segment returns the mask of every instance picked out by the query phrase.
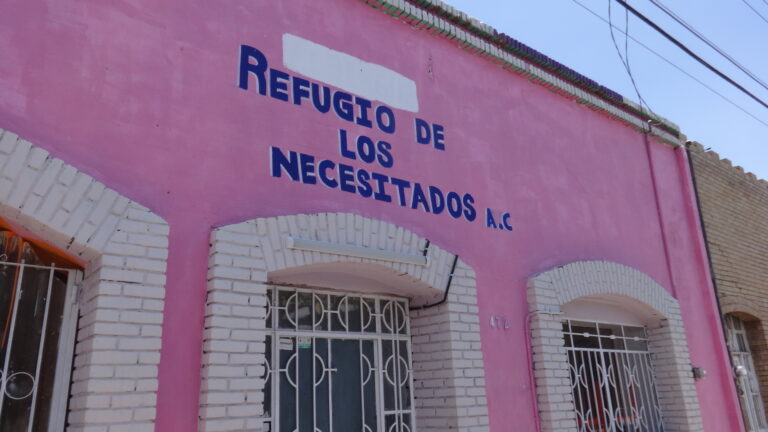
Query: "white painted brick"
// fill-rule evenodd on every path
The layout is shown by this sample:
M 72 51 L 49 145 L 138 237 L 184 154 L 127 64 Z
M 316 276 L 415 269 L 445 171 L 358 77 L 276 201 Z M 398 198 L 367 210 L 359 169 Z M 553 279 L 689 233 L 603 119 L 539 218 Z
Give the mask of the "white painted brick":
M 418 253 L 425 241 L 398 227 L 353 215 L 320 214 L 263 219 L 239 224 L 230 231 L 226 226 L 213 235 L 209 273 L 209 287 L 204 350 L 208 352 L 204 357 L 203 377 L 221 375 L 240 378 L 231 382 L 229 401 L 214 390 L 222 390 L 222 381 L 216 381 L 211 387 L 204 384 L 200 410 L 202 431 L 209 422 L 220 418 L 221 412 L 211 411 L 208 404 L 214 403 L 240 408 L 240 396 L 232 396 L 232 391 L 238 389 L 247 393 L 249 401 L 263 401 L 263 380 L 244 378 L 246 373 L 250 376 L 260 376 L 264 372 L 265 285 L 247 280 L 265 281 L 268 272 L 288 266 L 338 260 L 376 262 L 320 253 L 302 253 L 286 250 L 282 242 L 288 231 L 293 235 L 304 229 L 307 237 Z M 460 280 L 456 277 L 461 296 L 453 298 L 447 307 L 436 308 L 424 323 L 435 328 L 417 349 L 431 346 L 434 353 L 447 354 L 444 361 L 436 362 L 431 374 L 443 376 L 438 380 L 424 380 L 420 377 L 418 356 L 413 356 L 417 390 L 425 384 L 436 387 L 430 394 L 419 393 L 417 404 L 420 408 L 432 404 L 435 408 L 433 417 L 442 425 L 452 425 L 462 432 L 469 432 L 474 426 L 487 431 L 487 411 L 479 336 L 476 301 L 474 297 L 474 273 L 461 262 L 458 270 L 472 275 Z M 433 246 L 434 270 L 425 273 L 421 267 L 381 262 L 401 273 L 405 272 L 427 283 L 441 283 L 436 292 L 442 293 L 453 256 Z M 466 409 L 460 412 L 455 408 L 437 409 L 446 405 L 446 398 L 451 399 L 450 406 L 473 406 L 472 412 Z M 263 409 L 257 404 L 244 410 L 242 414 L 257 415 Z M 227 368 L 223 362 L 242 364 L 246 368 Z M 425 417 L 422 409 L 416 411 L 420 426 Z M 413 334 L 420 333 L 419 324 L 413 321 Z M 247 344 L 246 352 L 242 352 L 243 345 L 233 345 L 237 340 Z M 233 292 L 248 292 L 249 296 L 237 296 Z M 238 266 L 251 272 L 238 272 Z M 471 304 L 472 310 L 459 302 Z M 239 321 L 236 316 L 249 317 Z M 426 364 L 433 358 L 426 356 Z
M 133 284 L 123 285 L 122 293 L 127 296 L 134 297 L 154 299 L 164 299 L 164 291 L 162 287 L 158 286 L 149 285 Z
M 530 311 L 537 311 L 564 304 L 578 297 L 607 294 L 619 294 L 650 305 L 664 316 L 677 310 L 677 302 L 666 290 L 638 271 L 618 264 L 602 261 L 572 263 L 533 277 L 528 284 L 528 298 Z M 558 328 L 557 318 L 543 314 L 536 314 L 531 320 L 534 368 L 543 431 L 577 430 L 573 416 L 574 410 L 567 371 L 567 360 L 564 356 L 562 332 Z M 651 348 L 661 347 L 669 358 L 659 363 L 660 353 L 654 353 L 656 365 L 656 383 L 666 425 L 685 424 L 684 430 L 700 430 L 698 404 L 694 390 L 687 396 L 682 389 L 687 386 L 693 387 L 686 342 L 683 337 L 673 342 L 670 334 L 653 330 L 649 334 Z M 683 334 L 682 321 L 676 320 L 666 331 Z M 685 353 L 679 356 L 674 353 L 678 348 Z M 687 408 L 678 406 L 681 401 Z
M 130 422 L 132 423 L 120 424 L 114 424 L 109 426 L 108 432 L 155 432 L 155 426 L 153 422 Z
M 132 233 L 128 235 L 128 243 L 138 245 L 152 247 L 167 247 L 167 239 L 165 236 L 153 234 L 142 234 Z
M 5 177 L 11 179 L 16 178 L 21 171 L 26 165 L 26 159 L 32 146 L 29 142 L 19 139 L 16 143 L 15 147 L 0 172 Z
M 152 351 L 159 351 L 161 344 L 161 340 L 158 338 L 151 338 L 144 337 L 140 338 L 119 338 L 117 345 L 120 350 Z
M 157 371 L 156 367 L 149 365 L 133 365 L 129 366 L 121 365 L 115 367 L 115 377 L 120 378 L 151 378 L 157 376 Z
M 150 365 L 155 365 L 159 364 L 160 360 L 160 355 L 159 351 L 151 352 L 144 351 L 139 353 L 139 358 L 138 362 L 141 364 Z

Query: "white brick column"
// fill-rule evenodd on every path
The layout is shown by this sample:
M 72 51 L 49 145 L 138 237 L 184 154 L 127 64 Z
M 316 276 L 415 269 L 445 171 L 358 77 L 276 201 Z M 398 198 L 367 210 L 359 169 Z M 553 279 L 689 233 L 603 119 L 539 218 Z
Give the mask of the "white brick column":
M 671 308 L 671 315 L 661 320 L 654 326 L 648 328 L 649 346 L 654 362 L 654 371 L 656 375 L 657 392 L 664 419 L 665 430 L 674 431 L 703 431 L 703 426 L 700 415 L 697 393 L 691 374 L 691 364 L 681 316 L 676 303 Z
M 456 267 L 446 302 L 441 305 L 426 309 L 415 309 L 410 313 L 412 338 L 415 396 L 418 432 L 442 432 L 448 430 L 475 432 L 488 431 L 488 416 L 482 353 L 480 343 L 480 331 L 475 289 L 475 275 L 472 269 L 459 260 Z
M 237 224 L 213 231 L 209 262 L 209 277 L 204 329 L 199 431 L 261 431 L 262 424 L 266 362 L 265 352 L 267 289 L 266 284 L 266 267 L 253 225 Z
M 10 132 L 0 130 L 0 216 L 22 226 L 60 249 L 85 261 L 85 277 L 79 288 L 79 322 L 70 400 L 69 431 L 154 431 L 157 381 L 166 267 L 168 226 L 160 217 L 76 169 Z
M 620 295 L 649 306 L 655 311 L 654 316 L 647 324 L 650 349 L 654 366 L 655 382 L 665 428 L 669 431 L 702 431 L 698 399 L 692 375 L 687 342 L 678 303 L 666 290 L 646 275 L 632 268 L 615 263 L 602 261 L 574 262 L 534 276 L 528 280 L 528 300 L 531 319 L 531 339 L 538 408 L 543 431 L 577 431 L 577 426 L 561 322 L 559 314 L 561 306 L 581 297 L 607 295 Z
M 437 307 L 412 311 L 411 316 L 416 419 L 420 431 L 444 431 L 448 429 L 464 432 L 483 432 L 489 429 L 475 290 L 475 274 L 462 260 L 457 260 L 454 275 L 450 275 L 455 256 L 431 244 L 426 250 L 431 263 L 427 266 L 290 249 L 285 245 L 288 236 L 405 253 L 423 254 L 428 241 L 404 229 L 391 224 L 351 214 L 324 213 L 257 219 L 216 229 L 212 234 L 205 330 L 200 408 L 200 431 L 260 431 L 263 412 L 263 391 L 266 360 L 264 354 L 266 302 L 266 290 L 272 272 L 321 263 L 358 263 L 375 264 L 397 275 L 403 283 L 399 294 L 408 296 L 409 288 L 415 284 L 431 287 L 433 297 L 418 299 L 422 303 L 440 300 L 450 279 L 451 287 L 447 302 Z
M 571 384 L 560 316 L 560 302 L 551 286 L 551 280 L 544 274 L 532 279 L 528 282 L 529 320 L 531 334 L 533 363 L 539 414 L 542 431 L 571 431 L 577 429 Z

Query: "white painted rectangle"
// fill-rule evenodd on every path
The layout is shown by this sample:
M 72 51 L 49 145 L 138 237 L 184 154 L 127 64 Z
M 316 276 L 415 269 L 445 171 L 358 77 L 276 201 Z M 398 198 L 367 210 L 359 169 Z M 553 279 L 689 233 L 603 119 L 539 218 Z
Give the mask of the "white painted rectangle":
M 291 34 L 283 34 L 283 61 L 285 68 L 374 101 L 378 101 L 395 108 L 418 113 L 419 107 L 416 85 L 414 81 L 392 70 L 378 64 L 367 62 L 355 57 Z

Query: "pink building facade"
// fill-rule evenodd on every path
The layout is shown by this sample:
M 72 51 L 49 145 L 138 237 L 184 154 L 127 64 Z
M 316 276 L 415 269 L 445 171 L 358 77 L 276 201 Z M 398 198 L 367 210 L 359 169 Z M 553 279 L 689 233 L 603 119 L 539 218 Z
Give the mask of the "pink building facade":
M 57 355 L 40 354 L 39 369 L 15 370 L 14 350 L 2 342 L 5 422 L 18 430 L 121 431 L 560 431 L 597 430 L 738 432 L 744 430 L 709 273 L 686 154 L 676 126 L 438 1 L 344 0 L 273 2 L 24 2 L 5 0 L 0 23 L 0 217 L 16 234 L 52 246 L 79 265 L 60 279 L 68 296 L 56 324 Z M 8 286 L 23 305 L 23 275 Z M 12 307 L 5 314 L 22 329 L 26 319 Z M 31 391 L 17 391 L 23 372 Z

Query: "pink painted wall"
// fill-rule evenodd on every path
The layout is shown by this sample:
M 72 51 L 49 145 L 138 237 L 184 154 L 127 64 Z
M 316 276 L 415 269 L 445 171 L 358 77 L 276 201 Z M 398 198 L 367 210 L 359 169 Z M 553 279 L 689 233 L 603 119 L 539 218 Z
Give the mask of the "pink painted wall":
M 477 271 L 481 321 L 492 314 L 509 317 L 514 326 L 507 331 L 482 330 L 492 431 L 534 431 L 532 410 L 523 325 L 527 310 L 525 283 L 529 276 L 575 260 L 611 260 L 642 270 L 676 295 L 681 304 L 694 365 L 703 365 L 711 374 L 697 385 L 707 432 L 737 431 L 742 428 L 706 267 L 684 153 L 652 141 L 648 153 L 642 135 L 429 34 L 398 21 L 355 0 L 234 1 L 200 2 L 129 0 L 110 1 L 0 0 L 0 111 L 0 127 L 12 130 L 166 218 L 171 227 L 166 308 L 159 387 L 158 431 L 194 431 L 197 418 L 203 307 L 210 228 L 257 217 L 329 211 L 353 212 L 401 225 L 458 254 Z M 448 150 L 440 152 L 415 143 L 408 125 L 414 114 L 398 111 L 398 132 L 388 140 L 394 144 L 395 167 L 386 174 L 474 194 L 480 211 L 486 206 L 512 212 L 515 231 L 509 234 L 443 215 L 437 216 L 317 186 L 268 177 L 268 145 L 341 161 L 335 139 L 338 128 L 378 135 L 306 106 L 299 107 L 242 90 L 235 85 L 239 46 L 246 43 L 264 51 L 273 66 L 282 69 L 281 36 L 288 32 L 389 68 L 417 81 L 421 118 L 446 125 Z M 657 210 L 649 162 L 650 153 L 661 206 Z M 427 74 L 428 58 L 433 58 L 433 76 Z

